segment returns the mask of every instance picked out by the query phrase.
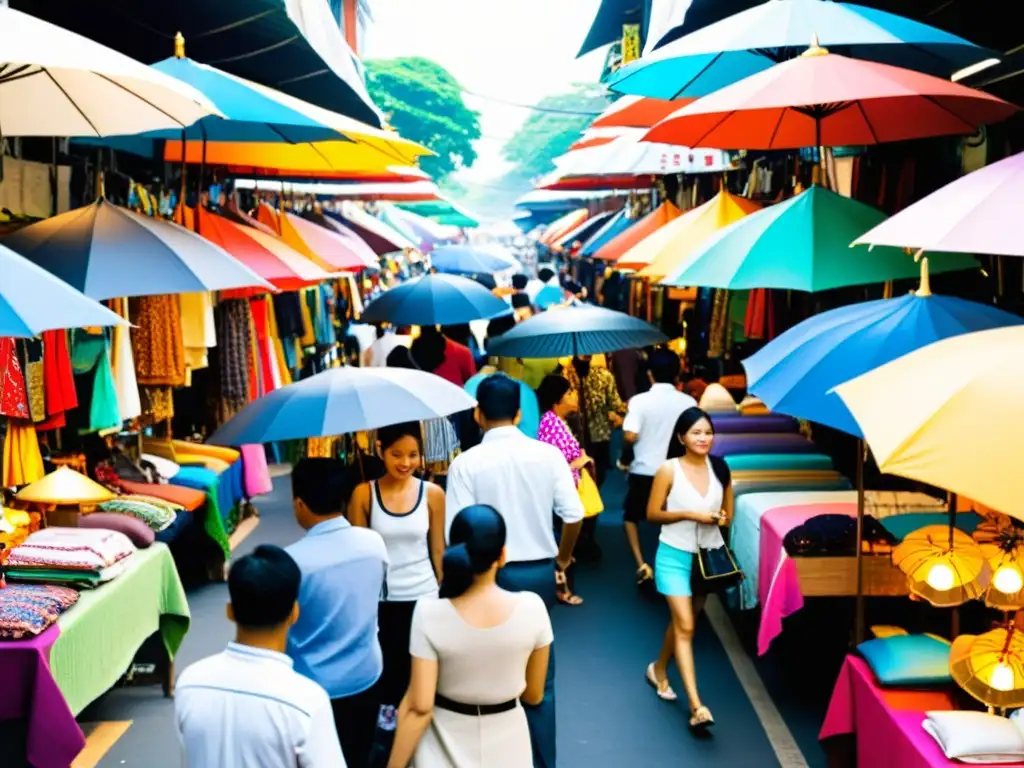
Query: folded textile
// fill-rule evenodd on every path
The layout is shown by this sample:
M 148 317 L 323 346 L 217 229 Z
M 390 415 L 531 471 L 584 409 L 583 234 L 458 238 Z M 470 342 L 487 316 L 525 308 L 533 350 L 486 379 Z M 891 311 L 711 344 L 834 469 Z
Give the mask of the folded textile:
M 155 533 L 163 530 L 173 523 L 176 518 L 176 512 L 163 504 L 121 497 L 99 505 L 99 509 L 104 512 L 125 514 L 136 518 L 147 524 Z
M 966 763 L 981 764 L 1015 763 L 1024 759 L 1024 735 L 1015 723 L 1009 719 L 981 712 L 965 711 L 930 711 L 922 723 L 923 729 L 935 740 L 946 757 Z
M 9 568 L 42 568 L 84 570 L 101 570 L 132 554 L 136 548 L 124 534 L 103 529 L 90 529 L 51 527 L 32 533 L 22 544 L 11 551 L 6 563 Z
M 79 594 L 76 590 L 66 587 L 47 585 L 21 584 L 10 584 L 0 592 L 0 639 L 19 639 L 37 635 L 55 622 L 64 611 L 78 601 Z

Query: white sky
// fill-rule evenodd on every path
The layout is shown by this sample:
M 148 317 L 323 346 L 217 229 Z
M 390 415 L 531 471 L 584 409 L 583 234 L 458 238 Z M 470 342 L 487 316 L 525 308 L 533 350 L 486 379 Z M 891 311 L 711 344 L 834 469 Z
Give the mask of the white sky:
M 519 104 L 534 104 L 544 96 L 565 92 L 573 82 L 597 82 L 606 50 L 596 51 L 578 60 L 574 58 L 595 15 L 600 0 L 373 0 L 370 4 L 373 20 L 366 34 L 362 55 L 363 59 L 417 56 L 432 59 L 448 69 L 468 91 Z M 500 176 L 509 169 L 500 154 L 501 147 L 523 121 L 535 112 L 467 95 L 466 104 L 481 113 L 481 129 L 484 136 L 477 144 L 478 158 L 474 166 L 458 175 L 466 180 L 484 181 Z

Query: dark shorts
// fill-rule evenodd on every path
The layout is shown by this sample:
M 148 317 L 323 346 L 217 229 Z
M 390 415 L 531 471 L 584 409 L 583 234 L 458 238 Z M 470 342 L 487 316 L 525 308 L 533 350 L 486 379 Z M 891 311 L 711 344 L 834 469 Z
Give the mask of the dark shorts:
M 653 476 L 629 474 L 627 491 L 624 503 L 624 522 L 637 523 L 646 520 L 646 510 L 653 483 Z

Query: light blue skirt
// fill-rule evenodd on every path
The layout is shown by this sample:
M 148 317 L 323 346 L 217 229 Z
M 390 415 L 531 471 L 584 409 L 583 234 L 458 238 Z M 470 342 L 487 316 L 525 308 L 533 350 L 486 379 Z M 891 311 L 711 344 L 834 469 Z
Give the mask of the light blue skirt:
M 692 587 L 691 583 L 694 558 L 694 553 L 683 551 L 661 541 L 656 554 L 654 573 L 655 585 L 659 593 L 668 596 L 677 596 L 692 597 Z

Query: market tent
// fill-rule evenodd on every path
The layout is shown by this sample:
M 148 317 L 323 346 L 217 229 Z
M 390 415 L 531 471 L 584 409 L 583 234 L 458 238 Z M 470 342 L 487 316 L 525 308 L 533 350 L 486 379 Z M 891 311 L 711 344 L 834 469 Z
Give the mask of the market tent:
M 593 254 L 595 258 L 610 261 L 616 261 L 631 248 L 645 238 L 671 221 L 683 214 L 675 205 L 667 201 L 606 242 Z
M 443 198 L 435 201 L 399 202 L 398 207 L 423 217 L 434 220 L 439 224 L 447 226 L 467 227 L 478 227 L 480 222 L 476 216 L 461 206 Z

